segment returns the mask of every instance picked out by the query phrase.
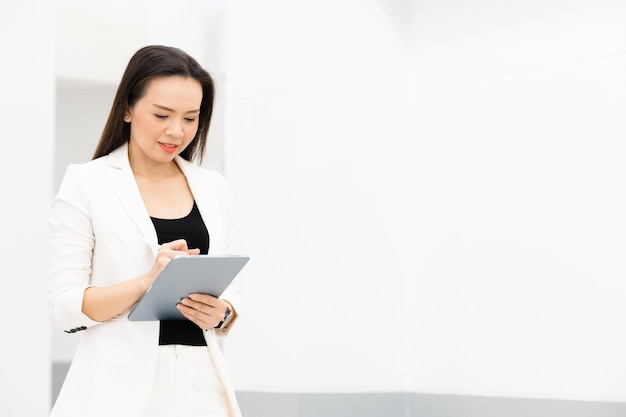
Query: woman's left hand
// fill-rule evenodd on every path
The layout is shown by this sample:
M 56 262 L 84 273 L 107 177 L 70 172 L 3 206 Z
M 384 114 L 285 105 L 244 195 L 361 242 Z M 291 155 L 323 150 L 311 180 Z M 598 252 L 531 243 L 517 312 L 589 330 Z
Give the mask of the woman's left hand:
M 187 318 L 204 330 L 207 330 L 216 327 L 224 318 L 227 306 L 232 313 L 233 309 L 227 301 L 205 294 L 191 294 L 190 296 L 181 300 L 177 307 L 180 312 Z

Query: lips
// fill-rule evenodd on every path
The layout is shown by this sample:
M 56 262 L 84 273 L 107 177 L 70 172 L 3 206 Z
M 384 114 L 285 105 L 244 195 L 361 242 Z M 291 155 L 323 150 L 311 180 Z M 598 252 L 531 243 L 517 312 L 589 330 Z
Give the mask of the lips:
M 178 146 L 178 145 L 166 143 L 157 142 L 162 149 L 166 152 L 172 154 L 170 153 L 174 153 L 177 150 Z

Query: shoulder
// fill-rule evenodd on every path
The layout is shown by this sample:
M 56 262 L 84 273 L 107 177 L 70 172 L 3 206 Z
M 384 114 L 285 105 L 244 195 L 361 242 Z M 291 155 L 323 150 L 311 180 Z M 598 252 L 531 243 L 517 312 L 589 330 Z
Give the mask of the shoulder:
M 92 180 L 97 177 L 99 173 L 104 172 L 103 168 L 105 165 L 106 156 L 88 162 L 69 164 L 66 168 L 61 187 L 74 183 L 79 184 L 89 183 Z
M 64 175 L 54 200 L 63 200 L 81 208 L 83 210 L 88 210 L 90 195 L 95 192 L 101 191 L 107 183 L 107 177 L 105 168 L 106 164 L 106 156 L 97 159 L 82 163 L 69 164 L 66 168 Z
M 66 168 L 65 179 L 75 179 L 81 182 L 89 182 L 96 179 L 100 176 L 104 175 L 107 166 L 121 169 L 130 168 L 127 155 L 127 145 L 122 145 L 107 155 L 82 163 L 71 164 Z
M 69 164 L 66 169 L 66 176 L 69 172 L 70 175 L 75 174 L 87 174 L 101 170 L 105 163 L 107 156 L 105 156 L 86 162 Z

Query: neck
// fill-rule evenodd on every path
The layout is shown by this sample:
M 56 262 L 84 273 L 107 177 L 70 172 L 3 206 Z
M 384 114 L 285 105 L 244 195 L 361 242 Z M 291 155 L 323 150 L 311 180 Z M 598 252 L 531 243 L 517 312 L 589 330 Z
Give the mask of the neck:
M 157 180 L 179 175 L 181 171 L 177 163 L 173 160 L 165 162 L 160 162 L 154 161 L 136 154 L 129 146 L 128 154 L 130 167 L 135 176 Z

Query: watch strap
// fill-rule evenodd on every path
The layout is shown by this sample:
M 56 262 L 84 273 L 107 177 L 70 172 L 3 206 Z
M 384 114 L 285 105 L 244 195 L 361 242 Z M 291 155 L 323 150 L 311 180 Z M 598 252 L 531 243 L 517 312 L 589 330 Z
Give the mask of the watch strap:
M 227 321 L 231 314 L 232 313 L 229 307 L 227 306 L 225 311 L 224 318 L 219 322 L 217 326 L 214 327 L 217 329 L 221 329 L 225 322 Z

